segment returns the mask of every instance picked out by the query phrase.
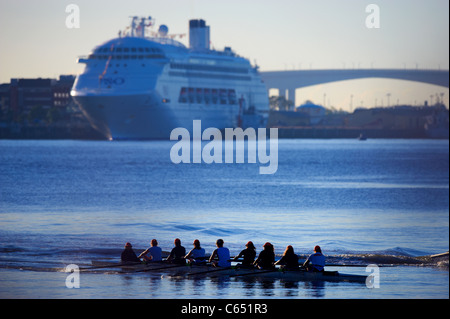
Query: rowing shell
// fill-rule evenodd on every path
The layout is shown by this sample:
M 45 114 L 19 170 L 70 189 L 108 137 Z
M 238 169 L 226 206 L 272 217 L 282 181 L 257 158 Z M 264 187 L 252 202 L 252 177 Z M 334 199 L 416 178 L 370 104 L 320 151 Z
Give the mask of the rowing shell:
M 258 278 L 279 279 L 289 281 L 309 281 L 354 282 L 365 283 L 368 276 L 341 273 L 337 271 L 309 272 L 303 270 L 295 271 L 284 271 L 280 269 L 270 270 L 248 269 L 234 267 L 226 268 L 218 268 L 209 266 L 197 265 L 177 265 L 160 262 L 145 264 L 122 264 L 103 262 L 98 262 L 92 261 L 93 265 L 99 268 L 120 267 L 122 271 L 127 273 L 140 272 L 147 272 L 170 273 L 171 277 L 183 276 L 190 277 L 197 277 L 201 276 L 214 277 L 225 276 L 247 278 Z

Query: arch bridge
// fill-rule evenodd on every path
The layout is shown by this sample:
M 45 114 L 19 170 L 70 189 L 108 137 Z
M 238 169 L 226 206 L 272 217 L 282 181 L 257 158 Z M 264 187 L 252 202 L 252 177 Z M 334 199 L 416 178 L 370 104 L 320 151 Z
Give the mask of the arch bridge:
M 308 70 L 286 71 L 272 71 L 260 72 L 262 78 L 265 83 L 268 90 L 273 89 L 279 89 L 279 96 L 286 96 L 286 90 L 288 93 L 287 98 L 295 102 L 295 89 L 321 84 L 347 80 L 370 78 L 385 78 L 419 82 L 445 87 L 449 89 L 449 70 L 431 70 L 409 69 L 330 69 L 328 70 L 324 69 L 322 70 Z

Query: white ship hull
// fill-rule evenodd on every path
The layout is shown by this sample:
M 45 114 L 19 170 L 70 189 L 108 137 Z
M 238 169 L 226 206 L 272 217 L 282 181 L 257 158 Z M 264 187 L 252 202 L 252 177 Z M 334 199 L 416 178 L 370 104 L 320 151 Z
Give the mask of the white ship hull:
M 155 92 L 145 94 L 139 94 L 115 96 L 102 96 L 98 95 L 74 96 L 75 101 L 81 106 L 83 112 L 93 126 L 107 137 L 116 140 L 133 139 L 169 139 L 171 131 L 178 127 L 184 127 L 191 132 L 193 120 L 201 120 L 203 128 L 212 127 L 223 129 L 229 127 L 236 127 L 238 123 L 239 111 L 239 105 L 225 109 L 222 105 L 200 106 L 196 105 L 159 103 L 155 102 Z

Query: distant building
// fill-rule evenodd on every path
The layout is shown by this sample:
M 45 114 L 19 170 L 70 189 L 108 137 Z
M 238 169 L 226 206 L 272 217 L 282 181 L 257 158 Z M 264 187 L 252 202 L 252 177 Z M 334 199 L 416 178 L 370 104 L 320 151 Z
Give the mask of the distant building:
M 299 112 L 308 114 L 310 118 L 310 124 L 312 125 L 316 125 L 321 123 L 324 118 L 326 114 L 326 110 L 323 106 L 314 104 L 311 102 L 307 101 L 307 102 L 303 104 L 296 108 L 296 111 Z
M 348 125 L 352 127 L 357 127 L 379 129 L 396 129 L 400 130 L 415 129 L 424 129 L 425 124 L 427 121 L 427 116 L 432 115 L 433 112 L 431 108 L 427 107 L 418 107 L 403 105 L 405 106 L 400 106 L 385 108 L 357 109 L 352 115 L 348 117 Z
M 88 139 L 103 140 L 104 136 L 92 127 L 70 95 L 73 84 L 76 76 L 68 75 L 62 75 L 57 79 L 11 79 L 10 83 L 0 84 L 0 139 Z
M 72 101 L 70 94 L 71 89 L 75 80 L 75 76 L 69 75 L 61 75 L 59 80 L 53 79 L 44 79 L 40 78 L 34 79 L 11 79 L 10 83 L 0 85 L 0 110 L 2 115 L 8 114 L 9 118 L 17 121 L 21 115 L 27 115 L 34 107 L 41 107 L 44 109 L 57 108 L 63 111 Z
M 10 85 L 8 84 L 0 84 L 0 116 L 8 112 L 10 105 Z
M 268 123 L 267 126 L 270 127 L 302 127 L 310 125 L 310 119 L 308 115 L 304 113 L 299 112 L 287 111 L 277 111 L 271 110 L 269 113 Z
M 34 106 L 41 106 L 45 108 L 50 108 L 53 106 L 52 81 L 51 79 L 18 79 L 17 82 L 12 80 L 13 86 L 17 86 L 17 89 L 12 92 L 18 96 L 13 100 L 18 104 L 13 106 L 13 109 L 17 109 L 21 111 L 27 111 L 31 110 Z
M 71 99 L 70 92 L 72 87 L 75 80 L 75 76 L 71 75 L 61 75 L 58 82 L 56 80 L 52 86 L 53 100 L 53 106 L 59 108 L 65 108 L 68 104 L 72 102 L 72 97 Z

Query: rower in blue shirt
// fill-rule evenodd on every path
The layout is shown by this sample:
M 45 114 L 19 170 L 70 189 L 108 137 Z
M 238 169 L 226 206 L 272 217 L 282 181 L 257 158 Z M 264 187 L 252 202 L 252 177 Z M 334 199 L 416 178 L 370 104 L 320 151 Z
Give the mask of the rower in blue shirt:
M 215 267 L 231 267 L 230 256 L 229 248 L 223 247 L 224 242 L 221 238 L 216 241 L 216 245 L 218 248 L 214 250 L 210 257 L 209 262 Z M 218 260 L 214 260 L 215 258 L 216 256 Z
M 322 272 L 324 271 L 325 261 L 325 256 L 322 254 L 320 246 L 316 245 L 314 248 L 314 254 L 310 255 L 307 259 L 303 265 L 307 270 L 307 271 L 318 272 Z
M 147 249 L 138 256 L 138 258 L 142 258 L 146 262 L 158 262 L 162 261 L 162 250 L 159 246 L 158 248 L 158 243 L 156 239 L 152 239 L 151 243 L 151 247 Z

